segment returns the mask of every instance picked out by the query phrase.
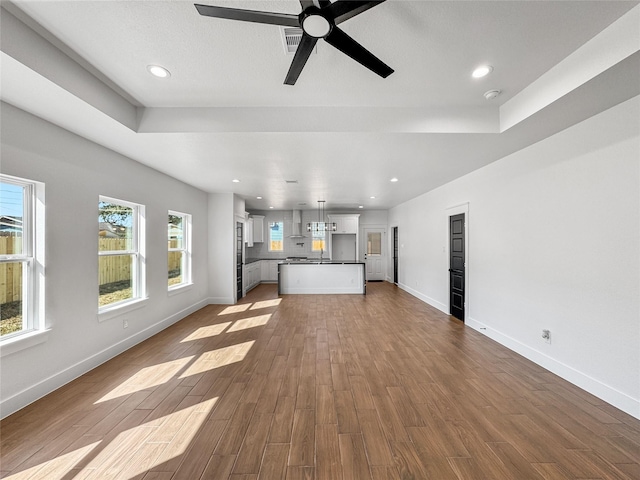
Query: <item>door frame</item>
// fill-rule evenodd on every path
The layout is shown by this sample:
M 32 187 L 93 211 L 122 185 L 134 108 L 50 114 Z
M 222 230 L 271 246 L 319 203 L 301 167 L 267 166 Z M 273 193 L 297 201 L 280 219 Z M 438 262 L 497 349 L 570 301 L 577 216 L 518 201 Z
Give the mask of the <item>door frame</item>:
M 464 306 L 464 323 L 466 324 L 469 317 L 470 305 L 469 297 L 470 287 L 469 279 L 470 263 L 469 236 L 470 231 L 469 226 L 470 222 L 469 211 L 469 202 L 465 202 L 457 205 L 446 208 L 445 213 L 445 234 L 443 250 L 446 264 L 445 273 L 447 298 L 449 298 L 450 292 L 450 274 L 449 270 L 450 250 L 450 244 L 449 240 L 450 234 L 450 217 L 456 215 L 465 213 L 465 266 L 464 291 L 465 295 Z M 451 314 L 450 307 L 450 299 L 446 303 L 447 309 L 446 313 Z

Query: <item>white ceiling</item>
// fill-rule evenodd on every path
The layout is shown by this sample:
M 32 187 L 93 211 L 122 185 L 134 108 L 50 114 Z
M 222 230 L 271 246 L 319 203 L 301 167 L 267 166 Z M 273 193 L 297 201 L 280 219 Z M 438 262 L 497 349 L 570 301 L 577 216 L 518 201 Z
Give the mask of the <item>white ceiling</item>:
M 290 209 L 305 201 L 313 209 L 319 199 L 327 200 L 327 209 L 389 208 L 483 166 L 638 93 L 638 43 L 630 32 L 637 24 L 638 1 L 420 1 L 390 0 L 341 24 L 341 28 L 396 71 L 383 80 L 321 40 L 294 87 L 282 84 L 293 55 L 284 54 L 280 27 L 202 17 L 188 1 L 54 1 L 3 1 L 2 100 L 208 192 L 234 192 L 246 198 L 248 209 Z M 205 4 L 298 14 L 301 8 L 298 0 L 198 0 Z M 16 17 L 88 70 L 92 76 L 33 36 Z M 471 79 L 472 68 L 484 63 L 494 65 L 494 72 L 482 80 Z M 161 64 L 171 71 L 170 79 L 153 78 L 145 68 L 150 64 Z M 499 88 L 503 93 L 493 101 L 484 100 L 483 92 Z

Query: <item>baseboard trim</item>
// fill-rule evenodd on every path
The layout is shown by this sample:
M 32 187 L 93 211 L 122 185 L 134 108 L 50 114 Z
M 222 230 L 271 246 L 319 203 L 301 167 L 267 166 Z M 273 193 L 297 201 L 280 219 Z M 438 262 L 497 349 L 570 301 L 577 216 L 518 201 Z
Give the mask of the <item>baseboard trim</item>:
M 640 401 L 601 382 L 541 352 L 478 321 L 469 317 L 465 325 L 487 336 L 495 341 L 575 385 L 610 404 L 635 418 L 640 419 Z
M 81 376 L 127 350 L 165 329 L 208 304 L 208 300 L 204 299 L 148 327 L 143 330 L 112 345 L 37 383 L 0 402 L 0 418 L 4 418 L 14 413 Z
M 209 297 L 207 300 L 208 304 L 219 305 L 231 305 L 235 304 L 235 300 L 234 298 L 224 297 Z
M 449 313 L 448 306 L 429 297 L 423 294 L 418 291 L 413 289 L 406 285 L 401 283 L 397 283 L 398 287 L 415 297 L 419 299 L 433 307 L 448 315 Z

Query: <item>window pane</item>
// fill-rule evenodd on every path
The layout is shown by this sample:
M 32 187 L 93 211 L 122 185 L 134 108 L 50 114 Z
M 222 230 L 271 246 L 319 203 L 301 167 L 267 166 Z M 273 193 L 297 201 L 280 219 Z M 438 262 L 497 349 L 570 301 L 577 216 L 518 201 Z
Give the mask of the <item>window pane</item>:
M 317 251 L 326 250 L 325 244 L 325 240 L 323 239 L 313 239 L 312 246 L 312 251 Z
M 103 306 L 133 298 L 132 279 L 132 267 L 134 259 L 134 255 L 104 255 L 99 257 L 99 306 Z
M 183 283 L 183 251 L 170 251 L 168 254 L 168 285 L 170 286 L 177 285 Z
M 172 248 L 182 249 L 184 245 L 184 229 L 183 220 L 184 220 L 182 216 L 172 215 L 170 213 L 169 217 L 168 230 L 169 248 L 174 249 Z
M 367 255 L 381 255 L 381 238 L 382 234 L 379 232 L 367 232 Z
M 269 222 L 269 233 L 270 237 L 269 242 L 269 251 L 283 251 L 284 244 L 283 243 L 283 222 Z
M 23 273 L 23 262 L 12 262 L 10 263 L 0 263 L 0 336 L 7 335 L 19 331 L 23 329 L 23 308 L 22 295 Z
M 320 229 L 312 229 L 312 251 L 320 251 L 326 249 L 325 242 L 325 232 L 324 228 Z
M 3 182 L 0 182 L 0 254 L 14 255 L 23 253 L 23 245 L 22 240 L 24 208 L 24 191 L 25 187 Z
M 99 251 L 133 250 L 133 208 L 115 203 L 99 202 Z

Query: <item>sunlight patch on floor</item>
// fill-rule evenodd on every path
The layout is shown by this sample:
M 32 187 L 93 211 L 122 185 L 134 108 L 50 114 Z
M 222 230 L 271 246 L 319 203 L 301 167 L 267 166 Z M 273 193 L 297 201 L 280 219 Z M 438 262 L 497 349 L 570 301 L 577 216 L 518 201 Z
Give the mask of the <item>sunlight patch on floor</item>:
M 254 340 L 206 352 L 200 355 L 179 378 L 184 378 L 228 365 L 234 363 L 242 361 L 245 357 L 255 342 Z
M 260 326 L 266 325 L 271 317 L 271 314 L 266 314 L 236 321 L 227 331 L 227 333 L 234 332 L 255 327 Z
M 199 432 L 216 404 L 218 397 L 216 397 L 120 432 L 109 442 L 99 441 L 92 443 L 27 470 L 19 472 L 7 478 L 12 480 L 27 479 L 32 480 L 36 479 L 43 480 L 70 478 L 115 478 L 132 479 L 174 458 L 184 454 Z M 74 475 L 69 477 L 73 470 Z
M 225 322 L 223 323 L 217 324 L 200 327 L 182 340 L 179 342 L 182 343 L 210 337 L 218 335 L 224 331 L 232 322 Z
M 251 308 L 249 309 L 252 310 L 259 309 L 263 308 L 274 307 L 279 305 L 282 299 L 280 298 L 276 298 L 278 299 L 274 299 L 268 300 L 255 302 Z
M 95 447 L 99 445 L 101 441 L 97 441 L 67 453 L 58 456 L 46 462 L 6 477 L 7 480 L 20 480 L 24 479 L 35 480 L 47 480 L 64 478 L 67 473 L 83 458 L 92 451 Z
M 225 315 L 244 312 L 245 311 L 250 308 L 252 304 L 250 303 L 245 304 L 228 306 L 217 315 Z
M 113 399 L 118 397 L 161 385 L 165 383 L 176 376 L 178 372 L 184 368 L 195 356 L 190 356 L 143 368 L 94 403 L 99 403 Z
M 116 478 L 126 479 L 138 478 L 144 473 L 176 457 L 185 453 L 196 437 L 216 404 L 218 397 L 216 397 L 172 413 L 164 417 L 159 427 L 148 427 L 150 423 L 156 424 L 156 420 L 135 428 L 153 428 L 152 432 L 141 445 L 140 448 L 134 449 L 133 455 L 128 455 L 127 465 Z M 100 468 L 98 472 L 104 470 Z M 105 469 L 104 474 L 108 473 Z

